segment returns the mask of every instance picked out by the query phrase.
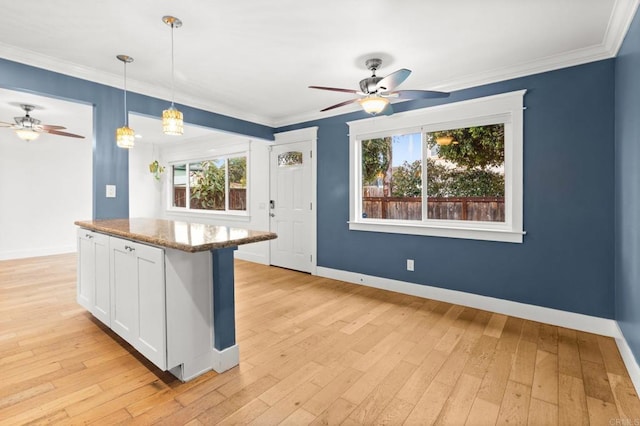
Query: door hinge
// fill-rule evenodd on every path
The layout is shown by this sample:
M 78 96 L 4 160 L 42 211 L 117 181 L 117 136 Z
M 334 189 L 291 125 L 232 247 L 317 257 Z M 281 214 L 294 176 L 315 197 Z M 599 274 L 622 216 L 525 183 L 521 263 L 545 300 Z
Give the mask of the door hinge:
M 313 258 L 311 254 L 310 257 L 310 262 L 313 262 Z
M 314 209 L 313 208 L 313 205 L 311 201 L 310 203 L 310 210 Z
M 310 151 L 310 158 L 313 158 L 313 151 Z

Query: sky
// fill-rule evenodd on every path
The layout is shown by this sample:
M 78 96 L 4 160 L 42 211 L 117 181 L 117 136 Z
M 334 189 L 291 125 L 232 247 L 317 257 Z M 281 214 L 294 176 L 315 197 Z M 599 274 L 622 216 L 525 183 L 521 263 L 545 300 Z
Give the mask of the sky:
M 406 161 L 411 163 L 422 158 L 422 137 L 421 133 L 415 133 L 406 135 L 394 136 L 392 139 L 392 167 L 400 166 Z

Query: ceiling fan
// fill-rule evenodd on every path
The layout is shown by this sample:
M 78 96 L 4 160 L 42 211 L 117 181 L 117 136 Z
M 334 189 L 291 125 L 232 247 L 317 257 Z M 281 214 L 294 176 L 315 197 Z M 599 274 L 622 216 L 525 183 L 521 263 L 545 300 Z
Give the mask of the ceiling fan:
M 14 130 L 20 139 L 27 141 L 32 141 L 38 138 L 41 133 L 45 133 L 62 136 L 78 138 L 84 138 L 84 136 L 62 131 L 65 127 L 57 125 L 53 125 L 41 124 L 41 121 L 30 116 L 30 112 L 35 109 L 35 106 L 23 104 L 19 106 L 25 111 L 25 116 L 21 117 L 14 117 L 15 123 L 0 122 L 0 127 L 8 127 Z
M 376 72 L 382 63 L 382 60 L 377 58 L 366 59 L 365 65 L 372 73 L 371 77 L 365 78 L 359 82 L 360 90 L 345 89 L 339 88 L 319 86 L 309 86 L 309 88 L 341 92 L 357 94 L 361 97 L 345 101 L 328 107 L 320 111 L 326 111 L 353 103 L 358 102 L 366 112 L 375 115 L 383 111 L 389 103 L 389 98 L 408 99 L 419 99 L 440 98 L 449 96 L 449 93 L 444 92 L 421 90 L 393 90 L 398 86 L 410 75 L 411 71 L 403 68 L 383 77 L 376 76 Z

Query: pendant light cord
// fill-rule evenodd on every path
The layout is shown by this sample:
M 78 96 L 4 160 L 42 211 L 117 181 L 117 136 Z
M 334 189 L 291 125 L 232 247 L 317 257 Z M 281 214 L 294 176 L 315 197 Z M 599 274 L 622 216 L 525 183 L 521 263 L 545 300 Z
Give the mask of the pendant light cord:
M 124 71 L 124 110 L 125 126 L 128 127 L 128 121 L 127 102 L 127 91 L 126 80 L 127 82 L 126 73 L 126 68 L 127 62 L 125 61 L 127 60 L 123 61 Z
M 172 21 L 171 26 L 171 60 L 172 82 L 172 97 L 171 104 L 172 108 L 174 106 L 175 92 L 175 86 L 174 65 L 174 24 Z

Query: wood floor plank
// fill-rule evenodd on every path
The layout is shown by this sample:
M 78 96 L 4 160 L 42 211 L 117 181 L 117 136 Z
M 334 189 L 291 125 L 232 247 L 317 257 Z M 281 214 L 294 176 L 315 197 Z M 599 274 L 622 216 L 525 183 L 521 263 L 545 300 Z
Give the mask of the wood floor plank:
M 509 379 L 529 386 L 532 384 L 534 375 L 536 356 L 537 344 L 522 340 L 521 340 L 517 347 Z
M 558 417 L 560 425 L 566 425 L 570 424 L 579 425 L 588 425 L 590 424 L 586 398 L 583 381 L 571 375 L 564 374 L 560 373 L 558 381 L 559 388 L 558 393 Z
M 414 407 L 414 405 L 395 397 L 381 412 L 371 425 L 394 425 L 403 424 L 406 419 Z
M 569 375 L 582 380 L 582 371 L 576 333 L 575 331 L 563 328 L 558 328 L 558 365 L 559 373 Z
M 524 384 L 509 380 L 506 387 L 498 416 L 497 425 L 507 424 L 512 425 L 526 425 L 528 422 L 531 388 Z
M 435 424 L 446 425 L 460 425 L 464 424 L 468 416 L 481 383 L 481 379 L 472 375 L 462 374 L 453 389 L 438 417 Z
M 532 397 L 556 405 L 558 404 L 558 362 L 557 355 L 542 350 L 538 350 L 536 355 L 535 366 L 532 388 Z
M 349 416 L 350 419 L 359 424 L 371 424 L 377 419 L 387 405 L 389 404 L 400 388 L 417 367 L 413 364 L 401 361 L 384 379 L 381 383 L 374 388 Z
M 610 384 L 611 384 L 615 402 L 618 412 L 621 418 L 636 420 L 640 423 L 640 407 L 635 403 L 638 399 L 637 393 L 630 379 L 627 377 L 611 373 L 608 374 Z
M 394 293 L 243 261 L 236 261 L 237 338 L 241 357 L 239 366 L 221 374 L 209 372 L 185 384 L 157 368 L 76 303 L 76 255 L 72 254 L 0 262 L 0 424 L 179 424 L 188 425 L 231 424 L 404 424 L 578 424 L 603 424 L 640 418 L 640 401 L 613 339 L 453 304 Z
M 527 424 L 531 426 L 538 426 L 542 425 L 547 426 L 559 425 L 558 412 L 558 405 L 543 401 L 532 397 L 530 402 L 528 420 Z
M 487 426 L 496 424 L 499 412 L 500 406 L 499 404 L 495 404 L 484 400 L 478 397 L 476 397 L 473 403 L 465 423 L 465 425 L 472 426 Z
M 433 381 L 422 395 L 405 421 L 404 425 L 422 425 L 435 423 L 453 388 L 448 385 Z

